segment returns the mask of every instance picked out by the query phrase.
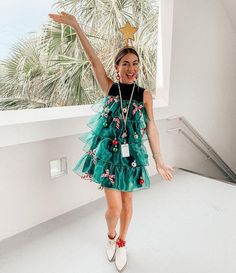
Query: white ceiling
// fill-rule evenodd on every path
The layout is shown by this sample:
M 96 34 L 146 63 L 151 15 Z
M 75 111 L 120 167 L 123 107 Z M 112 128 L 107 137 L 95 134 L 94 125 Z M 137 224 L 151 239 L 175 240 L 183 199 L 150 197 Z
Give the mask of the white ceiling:
M 236 30 L 236 0 L 221 0 L 224 7 L 235 30 Z

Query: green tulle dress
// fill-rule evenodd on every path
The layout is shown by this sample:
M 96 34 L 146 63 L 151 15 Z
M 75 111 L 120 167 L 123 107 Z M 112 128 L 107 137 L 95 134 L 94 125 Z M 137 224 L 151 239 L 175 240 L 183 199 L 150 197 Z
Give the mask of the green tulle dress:
M 135 84 L 135 87 L 127 119 L 127 131 L 128 135 L 126 139 L 129 144 L 130 153 L 130 157 L 122 157 L 120 144 L 124 142 L 123 134 L 124 123 L 122 119 L 120 102 L 118 84 L 114 83 L 109 91 L 108 95 L 91 106 L 91 107 L 96 114 L 92 116 L 87 124 L 91 129 L 90 131 L 81 135 L 79 139 L 84 142 L 83 148 L 84 154 L 80 160 L 76 164 L 72 170 L 82 178 L 95 183 L 99 184 L 98 189 L 109 188 L 115 189 L 127 192 L 132 192 L 137 190 L 150 188 L 150 178 L 145 166 L 149 165 L 147 150 L 143 143 L 147 139 L 146 126 L 149 119 L 143 101 L 143 95 L 144 89 Z M 130 96 L 133 85 L 120 83 L 123 102 L 123 107 L 128 106 Z M 119 143 L 114 142 L 115 138 Z

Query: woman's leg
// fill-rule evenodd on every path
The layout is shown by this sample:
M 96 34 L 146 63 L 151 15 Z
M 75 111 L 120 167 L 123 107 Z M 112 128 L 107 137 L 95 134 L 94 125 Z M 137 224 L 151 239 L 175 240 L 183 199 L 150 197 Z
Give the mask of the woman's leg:
M 107 220 L 108 233 L 111 238 L 113 238 L 116 234 L 116 226 L 119 219 L 121 213 L 122 207 L 121 191 L 113 189 L 109 189 L 104 187 L 105 195 L 107 203 L 107 206 L 108 208 L 105 214 L 106 222 Z
M 119 237 L 123 240 L 125 240 L 130 222 L 132 217 L 133 211 L 133 207 L 132 203 L 133 193 L 131 192 L 121 192 L 122 205 L 122 209 L 120 217 L 120 232 Z

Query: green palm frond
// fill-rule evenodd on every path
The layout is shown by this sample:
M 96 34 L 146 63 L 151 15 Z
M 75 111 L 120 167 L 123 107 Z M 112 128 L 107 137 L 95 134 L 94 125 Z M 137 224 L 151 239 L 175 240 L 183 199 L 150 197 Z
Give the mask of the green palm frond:
M 37 40 L 33 37 L 30 38 L 32 39 L 21 41 L 16 45 L 14 45 L 12 49 L 11 54 L 7 59 L 1 61 L 1 65 L 4 69 L 4 77 L 1 77 L 1 81 L 0 88 L 1 97 L 8 97 L 13 96 L 20 97 L 25 99 L 30 97 L 29 90 L 31 82 L 35 78 L 41 75 L 43 68 L 40 62 L 40 54 L 37 50 Z
M 10 98 L 1 98 L 0 101 L 0 109 L 3 110 L 13 110 L 30 109 L 40 108 L 49 107 L 44 103 L 46 102 L 35 101 L 27 99 L 12 97 L 13 98 L 9 97 Z
M 101 97 L 102 93 L 94 76 L 91 65 L 82 47 L 74 29 L 68 26 L 49 21 L 38 34 L 30 37 L 14 46 L 11 55 L 6 59 L 0 62 L 1 73 L 0 78 L 0 110 L 44 107 L 69 105 L 88 104 L 93 103 Z M 151 91 L 155 89 L 157 49 L 158 15 L 159 10 L 157 0 L 139 0 L 135 1 L 127 0 L 61 0 L 54 3 L 54 8 L 58 11 L 65 11 L 74 14 L 104 66 L 108 76 L 115 79 L 114 58 L 117 52 L 124 44 L 119 28 L 127 21 L 138 28 L 133 44 L 140 56 L 139 85 L 143 86 Z

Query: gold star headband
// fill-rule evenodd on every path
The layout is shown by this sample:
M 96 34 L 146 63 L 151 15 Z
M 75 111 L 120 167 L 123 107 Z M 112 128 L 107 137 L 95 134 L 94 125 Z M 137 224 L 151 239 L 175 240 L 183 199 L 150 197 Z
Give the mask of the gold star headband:
M 129 47 L 129 40 L 133 40 L 134 42 L 134 34 L 137 30 L 137 28 L 131 26 L 129 22 L 127 22 L 124 26 L 119 29 L 119 31 L 122 33 L 123 37 L 124 41 L 125 39 L 125 46 L 128 47 Z M 131 43 L 132 45 L 132 42 Z

